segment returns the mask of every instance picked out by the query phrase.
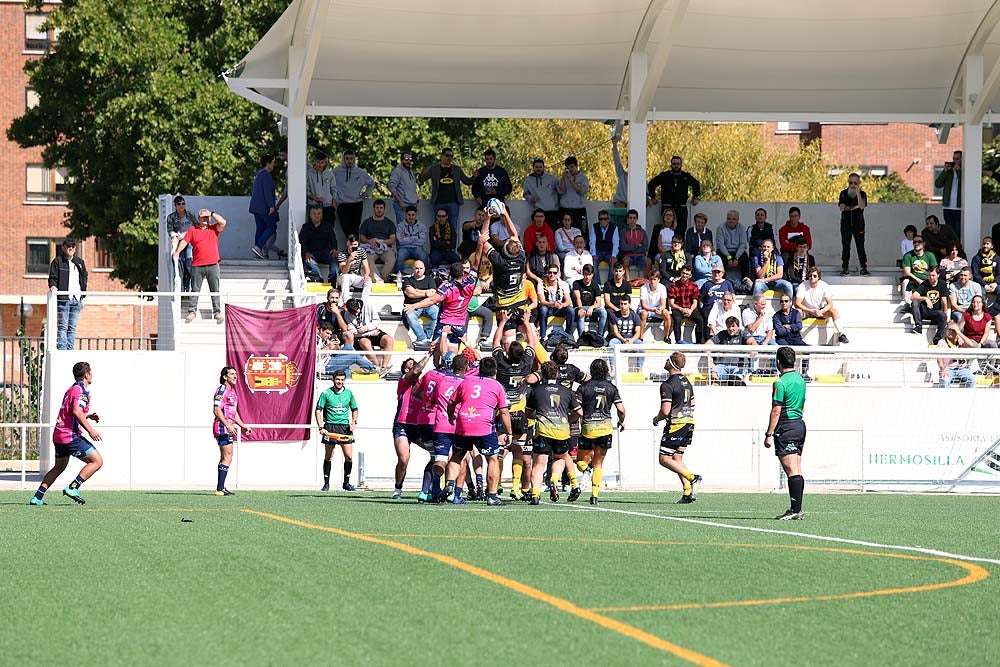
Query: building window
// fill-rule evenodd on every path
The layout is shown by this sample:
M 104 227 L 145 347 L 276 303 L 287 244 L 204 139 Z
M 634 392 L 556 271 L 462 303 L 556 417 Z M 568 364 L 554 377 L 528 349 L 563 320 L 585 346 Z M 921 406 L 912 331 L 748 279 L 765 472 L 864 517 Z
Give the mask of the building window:
M 114 268 L 112 257 L 107 238 L 96 237 L 95 240 L 95 246 L 94 269 L 104 269 L 109 270 Z
M 778 134 L 797 134 L 808 133 L 810 129 L 810 122 L 782 122 L 780 121 L 775 124 L 777 125 L 776 132 Z
M 885 177 L 890 173 L 887 165 L 862 165 L 859 167 L 859 171 L 863 176 L 878 177 Z
M 938 177 L 945 169 L 944 165 L 935 165 L 933 169 L 931 188 L 932 186 L 932 194 L 931 199 L 935 201 L 941 201 L 943 197 L 943 188 L 937 187 L 935 183 Z
M 29 13 L 25 15 L 25 50 L 30 51 L 47 51 L 55 44 L 57 37 L 57 31 L 44 27 L 49 15 L 45 13 Z
M 35 107 L 39 104 L 40 98 L 37 92 L 30 87 L 25 89 L 25 110 L 31 109 Z
M 40 164 L 27 164 L 26 169 L 26 200 L 30 202 L 66 202 L 66 179 L 62 169 L 49 169 Z
M 63 239 L 59 238 L 26 238 L 26 273 L 34 275 L 48 275 L 49 266 L 58 252 Z M 78 256 L 82 251 L 82 246 L 78 243 L 77 250 Z

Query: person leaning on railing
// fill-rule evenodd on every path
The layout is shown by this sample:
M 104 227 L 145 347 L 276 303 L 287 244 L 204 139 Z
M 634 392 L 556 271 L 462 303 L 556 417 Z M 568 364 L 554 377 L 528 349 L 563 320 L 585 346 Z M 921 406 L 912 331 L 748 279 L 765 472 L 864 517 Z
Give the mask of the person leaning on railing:
M 191 292 L 201 292 L 202 282 L 207 278 L 210 290 L 213 294 L 211 298 L 214 318 L 220 324 L 223 320 L 220 298 L 218 294 L 220 285 L 218 237 L 226 226 L 227 222 L 221 215 L 207 209 L 201 209 L 198 215 L 197 224 L 189 228 L 172 254 L 174 263 L 189 244 L 193 251 Z M 188 297 L 187 312 L 184 322 L 191 322 L 196 318 L 198 295 Z

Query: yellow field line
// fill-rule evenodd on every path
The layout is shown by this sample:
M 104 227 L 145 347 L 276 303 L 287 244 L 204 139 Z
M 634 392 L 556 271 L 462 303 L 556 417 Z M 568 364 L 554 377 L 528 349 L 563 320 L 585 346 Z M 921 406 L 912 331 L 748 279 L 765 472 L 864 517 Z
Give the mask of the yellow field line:
M 427 551 L 402 543 L 368 535 L 356 533 L 332 527 L 308 523 L 277 515 L 245 509 L 244 512 L 292 525 L 321 531 L 393 548 L 412 555 L 429 558 L 509 589 L 620 634 L 703 667 L 724 667 L 724 663 L 667 641 L 627 624 L 578 606 L 573 603 L 512 579 L 494 573 L 452 557 Z

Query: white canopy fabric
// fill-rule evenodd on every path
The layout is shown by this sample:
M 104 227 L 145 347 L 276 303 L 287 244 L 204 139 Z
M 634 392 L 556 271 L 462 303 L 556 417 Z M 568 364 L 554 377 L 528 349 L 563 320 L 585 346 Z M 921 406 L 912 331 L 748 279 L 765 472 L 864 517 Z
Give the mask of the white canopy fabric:
M 231 89 L 285 115 L 295 115 L 293 105 L 310 115 L 502 116 L 510 117 L 645 118 L 655 108 L 655 118 L 846 120 L 850 117 L 949 123 L 963 122 L 974 109 L 980 120 L 996 99 L 1000 83 L 1000 38 L 992 33 L 1000 17 L 999 3 L 991 0 L 882 0 L 866 3 L 772 0 L 512 0 L 498 4 L 481 2 L 374 0 L 296 0 L 227 78 Z M 975 110 L 962 89 L 969 57 L 981 59 L 984 99 Z M 637 52 L 648 66 L 636 91 L 629 70 Z

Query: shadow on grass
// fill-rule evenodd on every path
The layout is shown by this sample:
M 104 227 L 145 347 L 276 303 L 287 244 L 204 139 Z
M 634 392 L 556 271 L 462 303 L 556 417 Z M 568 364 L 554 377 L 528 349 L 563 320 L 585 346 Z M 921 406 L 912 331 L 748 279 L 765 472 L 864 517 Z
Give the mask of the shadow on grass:
M 214 497 L 214 491 L 207 490 L 205 491 L 149 491 L 143 492 L 144 495 L 165 496 L 184 496 L 207 497 Z

